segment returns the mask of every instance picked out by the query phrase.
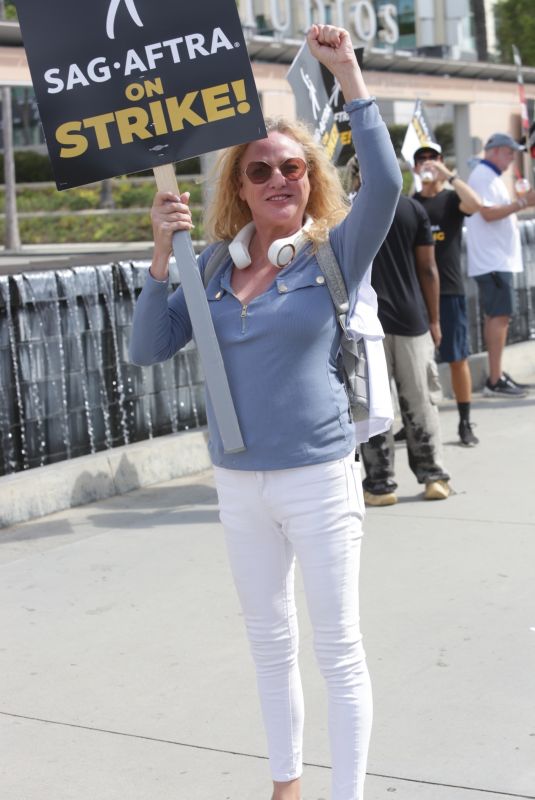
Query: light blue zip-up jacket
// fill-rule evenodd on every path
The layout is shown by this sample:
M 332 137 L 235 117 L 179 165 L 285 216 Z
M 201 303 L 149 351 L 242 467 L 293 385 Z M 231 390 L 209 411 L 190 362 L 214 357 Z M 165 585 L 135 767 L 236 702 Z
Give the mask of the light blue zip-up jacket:
M 300 251 L 288 267 L 280 271 L 270 288 L 244 306 L 234 295 L 230 284 L 232 265 L 230 259 L 207 285 L 207 296 L 246 450 L 240 453 L 225 454 L 208 395 L 206 404 L 209 433 L 209 448 L 213 464 L 231 469 L 268 470 L 291 468 L 343 458 L 355 448 L 355 435 L 343 382 L 336 363 L 341 334 L 331 298 L 316 259 L 309 246 Z M 330 231 L 330 241 L 345 278 L 352 305 L 360 282 L 385 237 L 391 223 L 401 187 L 401 174 L 388 132 L 373 100 L 355 100 L 346 105 L 361 172 L 362 186 L 345 220 Z M 190 320 L 181 287 L 169 296 L 167 282 L 156 281 L 149 275 L 135 307 L 130 357 L 135 364 L 150 365 L 171 357 L 193 337 Z M 199 255 L 199 266 L 202 273 L 214 245 Z

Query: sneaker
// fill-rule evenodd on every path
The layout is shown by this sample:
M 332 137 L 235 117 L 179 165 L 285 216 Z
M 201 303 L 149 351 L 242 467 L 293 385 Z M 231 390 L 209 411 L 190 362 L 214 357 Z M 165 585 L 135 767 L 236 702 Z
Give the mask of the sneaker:
M 503 376 L 508 382 L 512 384 L 518 388 L 523 390 L 527 390 L 530 388 L 530 384 L 521 383 L 513 379 L 508 373 L 504 371 Z
M 429 500 L 440 500 L 447 499 L 451 493 L 451 489 L 447 480 L 438 480 L 436 481 L 432 481 L 426 484 L 424 495 L 424 499 Z
M 399 431 L 396 432 L 393 437 L 396 442 L 406 441 L 407 437 L 406 431 L 405 427 L 401 427 Z
M 494 396 L 520 397 L 524 397 L 527 393 L 525 389 L 520 388 L 509 379 L 502 375 L 502 376 L 495 384 L 491 384 L 489 379 L 487 379 L 483 392 L 483 396 L 491 397 Z
M 471 447 L 476 445 L 479 443 L 479 439 L 474 435 L 471 424 L 468 420 L 461 420 L 459 424 L 458 430 L 458 434 L 461 442 L 464 446 Z
M 364 500 L 366 506 L 375 506 L 373 507 L 389 506 L 397 503 L 397 495 L 393 492 L 381 494 L 375 494 L 366 490 L 364 492 Z

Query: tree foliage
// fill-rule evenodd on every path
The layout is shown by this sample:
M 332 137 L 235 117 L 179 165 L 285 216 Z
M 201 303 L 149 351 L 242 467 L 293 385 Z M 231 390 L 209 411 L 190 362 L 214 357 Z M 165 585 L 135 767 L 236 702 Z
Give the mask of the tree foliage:
M 12 21 L 17 20 L 17 14 L 15 4 L 12 0 L 0 0 L 0 18 L 8 21 Z
M 444 157 L 454 155 L 454 132 L 453 123 L 449 122 L 439 124 L 435 128 L 435 133 L 436 141 L 441 145 Z
M 535 66 L 535 9 L 533 0 L 498 0 L 495 7 L 496 32 L 501 62 L 508 63 L 513 63 L 512 45 L 517 45 L 524 65 Z

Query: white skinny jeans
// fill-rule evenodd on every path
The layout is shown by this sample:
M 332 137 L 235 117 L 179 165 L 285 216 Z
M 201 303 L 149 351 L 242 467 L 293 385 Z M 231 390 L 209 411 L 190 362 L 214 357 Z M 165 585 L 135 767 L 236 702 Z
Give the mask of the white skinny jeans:
M 359 623 L 358 579 L 364 506 L 359 466 L 352 454 L 345 459 L 293 469 L 253 472 L 215 468 L 215 478 L 231 567 L 245 619 L 249 641 L 256 668 L 259 693 L 267 739 L 272 779 L 286 782 L 301 776 L 304 708 L 298 661 L 298 629 L 294 596 L 294 568 L 296 555 L 302 572 L 307 604 L 314 632 L 315 653 L 327 687 L 332 769 L 332 800 L 362 800 L 372 717 L 372 697 Z

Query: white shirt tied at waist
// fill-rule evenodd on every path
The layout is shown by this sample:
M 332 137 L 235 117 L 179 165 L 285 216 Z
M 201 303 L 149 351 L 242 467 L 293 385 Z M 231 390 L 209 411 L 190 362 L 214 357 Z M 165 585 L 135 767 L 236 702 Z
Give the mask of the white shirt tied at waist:
M 371 284 L 371 265 L 360 284 L 355 306 L 348 318 L 347 330 L 350 336 L 356 340 L 362 339 L 365 345 L 368 368 L 368 385 L 369 417 L 355 422 L 355 429 L 358 444 L 366 442 L 372 437 L 390 430 L 394 418 L 389 379 L 383 343 L 385 335 L 377 313 L 378 309 L 377 296 Z

